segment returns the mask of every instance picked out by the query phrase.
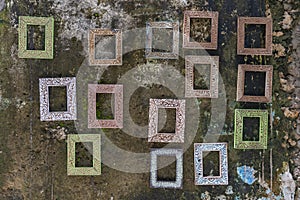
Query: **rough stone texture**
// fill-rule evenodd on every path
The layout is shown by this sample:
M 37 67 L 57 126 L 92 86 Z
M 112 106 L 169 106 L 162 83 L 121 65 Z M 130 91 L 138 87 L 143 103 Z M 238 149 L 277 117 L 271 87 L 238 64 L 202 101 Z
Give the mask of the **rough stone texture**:
M 294 200 L 295 193 L 296 187 L 295 181 L 294 181 L 291 173 L 287 171 L 281 175 L 281 186 L 280 186 L 282 193 L 283 191 L 284 199 L 287 200 Z
M 0 11 L 1 11 L 5 8 L 6 4 L 5 5 L 5 0 L 1 0 L 0 3 Z
M 121 29 L 129 29 L 135 26 L 135 22 L 133 18 L 122 10 L 122 8 L 114 7 L 106 2 L 101 2 L 97 0 L 82 1 L 70 0 L 63 0 L 65 1 L 58 0 L 54 0 L 52 8 L 61 19 L 62 21 L 60 33 L 59 37 L 63 38 L 70 39 L 74 37 L 80 40 L 87 37 L 87 33 L 90 28 Z M 113 27 L 112 20 L 115 19 L 119 22 L 115 24 L 119 27 Z M 87 15 L 91 15 L 97 13 L 98 17 L 94 16 L 86 17 Z

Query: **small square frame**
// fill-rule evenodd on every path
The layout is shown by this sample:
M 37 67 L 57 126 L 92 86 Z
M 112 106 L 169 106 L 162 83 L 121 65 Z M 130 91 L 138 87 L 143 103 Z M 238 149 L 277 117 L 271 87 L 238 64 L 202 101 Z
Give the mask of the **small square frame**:
M 228 185 L 228 166 L 227 147 L 227 143 L 195 143 L 194 146 L 194 156 L 195 178 L 195 185 Z M 220 176 L 204 176 L 203 165 L 203 151 L 218 151 L 219 153 L 219 159 L 220 167 L 219 165 L 220 172 Z
M 90 176 L 101 175 L 101 135 L 99 134 L 69 134 L 67 140 L 67 175 L 74 175 L 79 176 L 88 175 Z M 92 142 L 93 146 L 93 167 L 77 167 L 75 166 L 76 160 L 75 148 L 75 144 L 81 142 Z
M 240 55 L 272 55 L 272 20 L 271 18 L 263 17 L 238 17 L 237 32 L 237 54 Z M 244 44 L 245 42 L 245 25 L 248 24 L 264 24 L 266 25 L 265 44 L 265 48 L 245 48 Z
M 104 29 L 90 29 L 89 34 L 89 64 L 92 65 L 122 65 L 122 31 L 117 29 L 112 30 Z M 96 46 L 95 41 L 97 35 L 104 36 L 115 36 L 116 38 L 115 55 L 115 59 L 96 59 L 95 56 L 95 50 Z
M 183 172 L 183 153 L 182 149 L 171 149 L 162 148 L 158 149 L 151 149 L 150 155 L 151 153 L 150 178 L 150 187 L 155 188 L 175 188 L 179 189 L 182 188 Z M 157 157 L 160 156 L 174 156 L 175 154 L 176 160 L 176 178 L 175 182 L 173 181 L 158 181 L 157 178 Z
M 161 22 L 148 22 L 146 25 L 146 58 L 163 59 L 178 59 L 179 51 L 179 22 L 167 22 L 163 21 Z M 161 29 L 166 28 L 172 28 L 173 30 L 173 39 L 172 52 L 152 52 L 152 48 L 153 34 L 152 29 L 155 28 Z
M 217 49 L 218 45 L 218 12 L 208 11 L 193 11 L 189 10 L 184 12 L 183 33 L 183 48 L 194 49 L 213 49 L 211 50 Z M 191 41 L 190 33 L 191 27 L 191 21 L 190 23 L 191 18 L 210 18 L 211 20 L 211 41 L 209 42 L 201 42 Z
M 23 16 L 19 16 L 19 25 L 18 29 L 19 35 L 18 39 L 19 47 L 18 54 L 19 58 L 26 58 L 45 59 L 53 59 L 53 54 L 54 32 L 54 21 L 53 17 L 41 17 Z M 28 41 L 27 32 L 27 26 L 29 25 L 36 25 L 45 26 L 45 50 L 28 50 L 27 47 L 27 39 Z
M 217 56 L 186 56 L 185 59 L 185 97 L 207 98 L 218 98 L 218 87 L 219 65 L 219 57 Z M 195 64 L 209 64 L 211 65 L 210 76 L 210 89 L 208 90 L 194 89 L 194 71 L 193 69 Z
M 149 119 L 148 138 L 148 142 L 154 142 L 175 143 L 184 143 L 185 120 L 185 100 L 171 99 L 150 99 L 149 102 Z M 158 109 L 160 108 L 175 108 L 176 110 L 176 118 L 175 133 L 159 133 L 158 130 Z
M 241 64 L 239 65 L 238 66 L 238 70 L 237 89 L 237 94 L 236 101 L 251 102 L 260 102 L 267 103 L 272 102 L 272 88 L 273 70 L 273 66 L 271 65 L 251 65 Z M 260 96 L 244 95 L 245 75 L 246 70 L 247 71 L 263 72 L 267 72 L 266 73 L 265 96 Z
M 267 149 L 268 129 L 268 111 L 266 110 L 246 109 L 236 109 L 235 112 L 235 118 L 234 139 L 234 148 L 237 149 Z M 260 118 L 260 120 L 259 141 L 243 141 L 243 118 L 246 117 L 256 117 Z
M 76 120 L 77 116 L 76 101 L 76 78 L 74 77 L 66 77 L 64 78 L 40 78 L 39 81 L 40 103 L 40 120 L 43 121 L 49 121 L 70 120 Z M 49 87 L 52 86 L 66 86 L 67 94 L 66 93 L 67 99 L 67 111 L 50 112 L 49 97 Z
M 99 84 L 88 84 L 88 128 L 123 128 L 123 85 L 100 84 Z M 99 93 L 110 93 L 115 95 L 114 98 L 114 119 L 112 120 L 97 119 L 96 116 L 96 94 Z

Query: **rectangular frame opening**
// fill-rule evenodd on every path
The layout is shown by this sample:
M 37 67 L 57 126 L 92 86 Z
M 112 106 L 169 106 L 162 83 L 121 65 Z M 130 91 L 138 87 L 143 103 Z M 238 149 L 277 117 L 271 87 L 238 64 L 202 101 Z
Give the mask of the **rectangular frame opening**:
M 198 90 L 208 90 L 210 89 L 211 65 L 209 64 L 194 64 L 193 69 L 193 76 L 194 74 L 193 81 L 193 89 Z
M 217 177 L 221 176 L 220 171 L 220 151 L 204 151 L 202 152 L 203 166 L 203 177 L 209 177 L 214 176 L 212 177 Z
M 173 51 L 173 28 L 151 28 L 152 30 L 152 46 L 151 51 L 153 52 L 172 53 Z
M 176 180 L 176 156 L 168 155 L 158 155 L 157 158 L 157 181 L 162 181 L 175 182 Z M 166 166 L 165 166 L 166 164 L 164 163 L 171 163 L 170 165 Z M 163 167 L 164 166 L 166 167 Z
M 114 106 L 113 106 L 112 107 L 112 101 L 114 102 L 115 97 L 116 96 L 112 93 L 96 93 L 96 119 L 101 120 L 110 120 L 114 119 Z M 113 102 L 113 105 L 115 104 Z
M 245 33 L 244 48 L 266 48 L 266 40 L 265 42 L 266 36 L 266 24 L 247 24 L 246 22 L 244 33 Z
M 245 71 L 244 90 L 244 95 L 255 96 L 265 96 L 266 75 L 266 72 L 250 71 Z
M 75 145 L 75 167 L 93 167 L 93 143 L 91 142 L 76 142 Z
M 210 18 L 190 18 L 190 34 L 191 40 L 193 40 L 196 42 L 202 43 L 205 42 L 211 42 L 211 29 L 212 19 Z
M 243 117 L 243 141 L 259 141 L 260 123 L 260 117 Z
M 67 111 L 67 87 L 65 86 L 50 86 L 48 87 L 49 93 L 49 111 L 52 112 Z
M 43 25 L 27 25 L 27 50 L 45 50 L 45 26 Z
M 108 59 L 116 59 L 116 35 L 100 35 L 96 34 L 95 37 L 95 59 L 103 60 Z
M 158 111 L 158 133 L 174 133 L 175 135 L 176 121 L 176 108 L 159 108 Z M 164 124 L 162 124 L 163 120 L 159 120 L 164 116 L 166 119 Z

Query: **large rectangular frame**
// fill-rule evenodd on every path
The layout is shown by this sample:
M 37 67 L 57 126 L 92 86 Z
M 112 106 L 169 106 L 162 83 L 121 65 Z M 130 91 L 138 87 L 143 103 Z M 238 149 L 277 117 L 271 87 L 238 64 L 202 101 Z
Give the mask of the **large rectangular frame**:
M 272 55 L 272 20 L 271 18 L 263 17 L 238 17 L 237 26 L 237 54 L 242 55 Z M 245 25 L 247 24 L 265 24 L 266 26 L 266 31 L 265 38 L 266 36 L 265 43 L 265 48 L 245 48 L 244 44 L 245 42 Z
M 218 98 L 218 87 L 219 67 L 219 57 L 217 56 L 186 56 L 185 59 L 185 97 L 207 98 Z M 195 64 L 209 64 L 211 65 L 210 76 L 210 89 L 208 90 L 200 90 L 194 89 L 194 73 L 193 69 Z
M 237 94 L 236 101 L 253 102 L 261 102 L 268 103 L 272 101 L 272 88 L 273 70 L 273 66 L 271 65 L 252 65 L 240 64 L 242 65 L 238 65 L 238 70 L 237 89 Z M 245 72 L 247 71 L 262 72 L 266 72 L 266 74 L 265 95 L 264 96 L 260 96 L 244 95 L 245 77 Z
M 194 146 L 194 156 L 195 178 L 195 185 L 228 185 L 228 166 L 227 147 L 227 143 L 195 143 Z M 203 154 L 204 150 L 205 152 L 210 151 L 218 151 L 219 153 L 219 159 L 220 167 L 219 165 L 220 172 L 220 176 L 208 176 L 204 177 L 203 164 Z
M 122 128 L 123 126 L 123 85 L 101 84 L 88 84 L 88 128 Z M 112 120 L 107 120 L 97 119 L 96 116 L 96 94 L 98 93 L 111 93 L 115 95 L 114 100 L 114 119 Z
M 185 100 L 171 99 L 150 99 L 149 102 L 149 121 L 148 138 L 148 142 L 166 142 L 182 143 L 184 142 L 185 120 Z M 158 109 L 160 108 L 175 108 L 176 110 L 176 116 L 175 133 L 159 133 L 158 130 Z
M 76 120 L 77 116 L 76 101 L 76 78 L 74 77 L 66 77 L 64 78 L 40 78 L 39 81 L 40 103 L 40 120 L 43 121 L 48 121 L 69 120 Z M 49 87 L 51 86 L 66 86 L 67 90 L 67 111 L 55 112 L 50 112 L 49 97 Z
M 151 153 L 150 151 L 151 156 L 150 175 L 150 186 L 153 188 L 182 188 L 183 172 L 183 153 L 182 149 L 171 149 L 161 148 L 159 149 L 151 149 Z M 160 156 L 175 156 L 176 158 L 176 178 L 175 182 L 171 181 L 158 181 L 157 178 L 157 157 Z
M 161 21 L 163 22 L 148 22 L 146 25 L 146 58 L 163 59 L 178 59 L 179 49 L 179 22 L 167 22 Z M 173 39 L 172 52 L 152 52 L 152 48 L 153 34 L 152 29 L 154 28 L 161 29 L 166 28 L 164 29 L 168 28 L 173 29 Z
M 53 17 L 41 17 L 23 16 L 19 16 L 19 25 L 18 29 L 19 35 L 18 39 L 19 47 L 18 54 L 19 58 L 26 58 L 45 59 L 53 59 L 53 54 L 54 32 L 54 21 Z M 27 39 L 28 41 L 27 32 L 27 26 L 29 25 L 36 25 L 45 26 L 45 50 L 28 50 L 27 47 Z
M 234 138 L 234 148 L 237 149 L 267 149 L 268 129 L 268 112 L 267 110 L 247 109 L 236 109 L 235 112 L 235 117 Z M 243 118 L 245 117 L 256 117 L 260 118 L 259 141 L 243 141 Z
M 183 33 L 183 48 L 194 49 L 217 49 L 218 45 L 218 12 L 208 11 L 193 11 L 189 10 L 184 12 Z M 211 20 L 211 42 L 201 42 L 191 41 L 190 32 L 191 28 L 190 21 L 191 18 L 210 18 Z
M 91 29 L 89 32 L 89 64 L 92 65 L 122 65 L 122 34 L 121 30 L 116 29 L 112 30 L 104 29 Z M 116 38 L 115 51 L 115 59 L 96 59 L 95 56 L 95 50 L 96 46 L 95 41 L 97 35 L 106 36 L 115 36 Z
M 99 134 L 69 134 L 67 140 L 67 174 L 70 175 L 75 175 L 79 176 L 86 175 L 93 176 L 97 175 L 101 175 L 101 135 Z M 78 142 L 92 142 L 93 146 L 93 167 L 77 167 L 75 166 L 76 160 L 75 147 L 76 143 L 80 143 Z

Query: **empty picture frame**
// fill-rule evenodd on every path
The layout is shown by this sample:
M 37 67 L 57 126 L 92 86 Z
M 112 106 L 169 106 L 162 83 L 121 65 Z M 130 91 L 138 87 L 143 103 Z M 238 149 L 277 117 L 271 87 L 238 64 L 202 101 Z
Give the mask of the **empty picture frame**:
M 236 99 L 237 101 L 250 102 L 257 102 L 268 103 L 272 101 L 272 88 L 273 70 L 273 66 L 271 65 L 252 65 L 240 64 L 242 65 L 238 65 L 238 69 L 237 90 L 237 95 Z M 264 90 L 264 95 L 260 96 L 252 95 L 246 95 L 245 92 L 245 76 L 246 72 L 254 72 L 265 73 L 265 85 L 263 86 Z
M 193 11 L 189 10 L 184 12 L 183 33 L 183 48 L 194 49 L 217 49 L 218 43 L 218 12 L 208 11 Z M 192 41 L 192 39 L 190 35 L 191 31 L 191 19 L 198 19 L 196 18 L 205 19 L 210 19 L 211 21 L 210 38 L 210 42 L 202 42 Z
M 218 98 L 218 87 L 219 65 L 219 57 L 217 56 L 186 56 L 185 59 L 185 97 L 207 98 Z M 197 63 L 198 64 L 210 65 L 210 85 L 209 89 L 194 89 L 194 67 Z
M 150 186 L 153 188 L 182 188 L 183 172 L 183 153 L 182 149 L 172 149 L 160 148 L 158 149 L 151 149 L 151 153 L 150 151 L 151 157 L 150 177 Z M 157 160 L 158 156 L 175 156 L 176 158 L 176 177 L 175 181 L 158 181 L 157 172 L 158 170 L 157 165 Z
M 163 59 L 178 59 L 179 49 L 179 22 L 166 22 L 162 21 L 164 22 L 148 22 L 146 25 L 146 58 Z M 153 29 L 172 29 L 172 48 L 171 52 L 163 52 L 153 51 Z M 160 50 L 164 50 L 166 49 L 162 49 Z
M 39 81 L 40 104 L 40 120 L 43 121 L 48 121 L 69 120 L 76 120 L 77 116 L 76 101 L 76 78 L 74 77 L 66 77 L 64 78 L 40 78 Z M 66 93 L 67 99 L 67 110 L 65 111 L 54 112 L 50 112 L 49 97 L 49 87 L 51 86 L 64 86 L 66 87 L 67 95 Z
M 88 128 L 122 128 L 123 126 L 123 85 L 101 84 L 88 84 Z M 114 94 L 114 119 L 110 120 L 111 119 L 97 119 L 96 114 L 96 97 L 97 93 L 109 93 Z
M 116 30 L 100 29 L 91 29 L 89 32 L 89 61 L 90 65 L 122 65 L 122 34 L 121 30 L 115 29 Z M 96 56 L 96 37 L 99 36 L 109 37 L 110 36 L 115 37 L 115 52 L 112 52 L 115 54 L 115 58 L 110 59 L 104 58 L 106 59 L 97 59 Z
M 263 17 L 238 17 L 237 28 L 237 54 L 240 55 L 272 55 L 272 20 L 271 18 Z M 265 31 L 265 47 L 259 48 L 245 48 L 245 28 L 247 24 L 253 24 L 258 25 L 262 24 L 266 26 Z
M 195 185 L 227 185 L 228 183 L 228 166 L 227 147 L 227 143 L 195 143 L 194 146 L 194 156 L 195 178 Z M 204 176 L 203 161 L 203 152 L 208 152 L 210 151 L 218 151 L 219 153 L 219 165 L 220 163 L 219 169 L 220 173 L 219 176 Z
M 167 142 L 182 143 L 184 142 L 185 120 L 185 100 L 171 99 L 150 99 L 149 102 L 149 119 L 148 138 L 148 142 Z M 172 108 L 176 109 L 176 114 L 175 133 L 159 133 L 158 126 L 158 109 L 163 109 L 166 108 Z
M 267 149 L 268 129 L 268 111 L 266 110 L 250 109 L 236 109 L 235 112 L 235 117 L 234 138 L 234 148 L 237 149 Z M 243 140 L 244 120 L 245 117 L 250 118 L 259 118 L 259 125 L 258 136 L 259 140 L 257 141 L 247 141 Z
M 54 27 L 54 21 L 53 17 L 41 17 L 23 16 L 19 16 L 19 25 L 18 30 L 19 34 L 18 41 L 19 46 L 18 49 L 18 54 L 19 58 L 24 58 L 45 59 L 53 59 Z M 28 50 L 27 45 L 28 39 L 28 33 L 27 35 L 29 25 L 40 26 L 45 26 L 45 38 L 44 43 L 45 49 L 41 50 Z
M 74 175 L 79 176 L 86 175 L 93 176 L 97 175 L 101 175 L 101 135 L 99 134 L 68 134 L 67 143 L 67 174 L 70 175 Z M 75 149 L 76 143 L 83 143 L 85 142 L 91 142 L 93 145 L 92 153 L 93 155 L 93 166 L 91 167 L 76 167 L 75 162 L 76 164 L 76 153 Z

